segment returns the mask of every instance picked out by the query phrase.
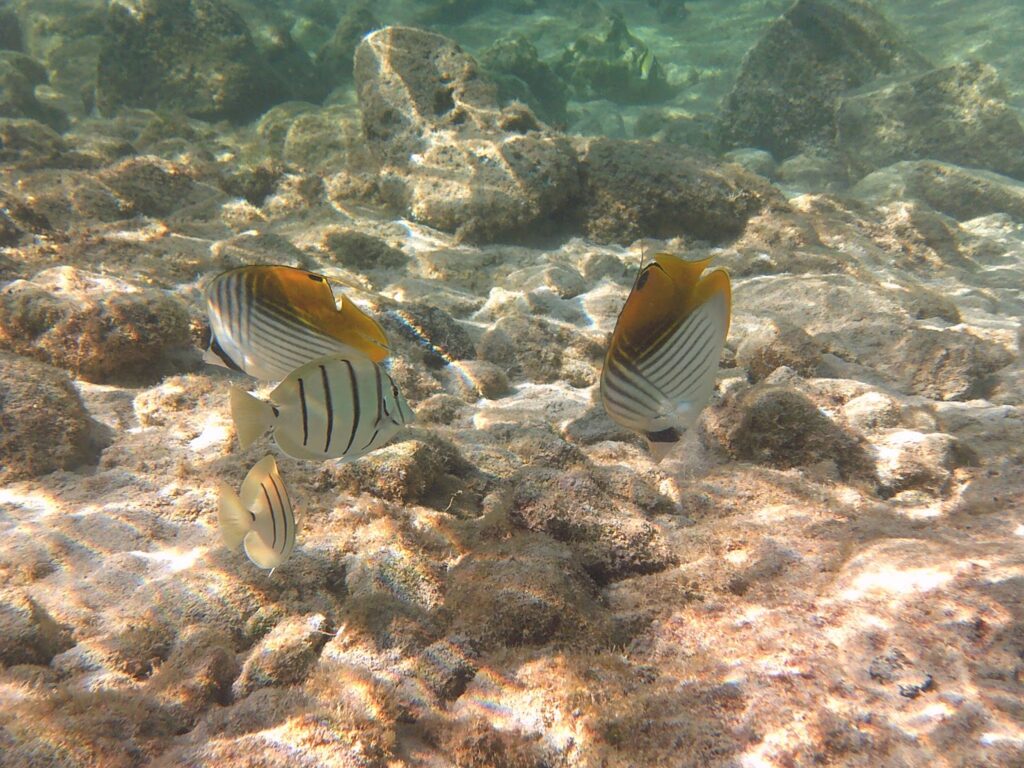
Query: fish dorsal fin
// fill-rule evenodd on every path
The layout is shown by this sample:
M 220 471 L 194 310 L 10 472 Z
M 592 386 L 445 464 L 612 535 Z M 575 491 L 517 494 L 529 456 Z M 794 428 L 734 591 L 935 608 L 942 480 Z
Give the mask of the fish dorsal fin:
M 265 478 L 272 473 L 277 473 L 276 461 L 272 455 L 268 454 L 251 468 L 243 481 L 239 495 L 243 505 L 258 517 L 269 512 L 263 493 L 262 484 Z
M 654 259 L 681 288 L 696 285 L 701 275 L 713 259 L 710 257 L 692 261 L 687 261 L 667 252 L 660 252 L 655 255 Z
M 319 274 L 296 268 L 284 266 L 268 267 L 263 288 L 268 302 L 280 307 L 304 325 L 357 348 L 377 363 L 389 356 L 390 350 L 387 338 L 381 326 L 344 295 L 335 293 L 331 286 L 338 281 Z

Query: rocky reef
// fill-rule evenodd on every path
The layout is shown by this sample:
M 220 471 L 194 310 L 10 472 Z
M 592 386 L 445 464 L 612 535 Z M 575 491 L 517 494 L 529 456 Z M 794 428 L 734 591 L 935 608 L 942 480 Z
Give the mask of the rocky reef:
M 603 766 L 1018 765 L 1024 757 L 1024 570 L 1024 195 L 1019 58 L 993 46 L 997 30 L 970 30 L 935 4 L 799 0 L 777 15 L 762 3 L 636 2 L 609 23 L 560 0 L 355 4 L 234 0 L 0 0 L 0 767 L 91 766 Z M 349 465 L 276 459 L 297 506 L 298 546 L 271 575 L 223 546 L 216 525 L 217 483 L 237 485 L 270 444 L 239 451 L 228 408 L 228 385 L 255 382 L 200 361 L 209 332 L 201 291 L 218 271 L 253 263 L 289 264 L 328 274 L 385 328 L 394 350 L 390 370 L 418 417 L 392 444 Z M 727 267 L 733 282 L 733 318 L 713 400 L 676 452 L 654 464 L 638 436 L 607 419 L 596 390 L 607 342 L 642 257 L 656 248 Z M 1024 23 L 1017 4 L 980 2 L 1005 27 Z

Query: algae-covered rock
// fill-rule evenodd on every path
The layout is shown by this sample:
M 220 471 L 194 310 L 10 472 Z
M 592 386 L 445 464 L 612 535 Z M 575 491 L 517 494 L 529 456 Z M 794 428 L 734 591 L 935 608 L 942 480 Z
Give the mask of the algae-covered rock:
M 1024 180 L 1024 130 L 1016 111 L 1007 105 L 1006 89 L 994 68 L 980 62 L 963 62 L 950 67 L 931 71 L 913 78 L 883 85 L 873 90 L 841 98 L 836 111 L 836 142 L 854 173 L 860 176 L 899 161 L 929 159 L 998 172 Z
M 100 446 L 93 422 L 84 408 L 77 392 L 65 372 L 40 362 L 0 351 L 0 470 L 0 483 L 43 474 L 59 469 L 68 469 L 97 460 Z
M 40 272 L 31 281 L 19 280 L 9 284 L 0 291 L 0 347 L 43 360 L 71 371 L 76 375 L 94 382 L 152 380 L 185 364 L 186 354 L 191 347 L 188 312 L 179 300 L 153 288 L 143 288 L 69 267 L 57 267 Z
M 195 181 L 186 166 L 153 156 L 146 155 L 128 158 L 102 171 L 98 176 L 101 181 L 130 205 L 133 211 L 149 216 L 166 216 L 180 209 L 193 205 L 224 199 L 224 195 L 217 189 Z
M 598 241 L 628 243 L 640 237 L 672 238 L 677 236 L 714 241 L 726 240 L 739 234 L 749 218 L 767 206 L 786 207 L 783 198 L 767 181 L 734 164 L 721 165 L 702 157 L 659 142 L 614 140 L 600 138 L 580 142 L 580 168 L 583 184 L 581 215 L 586 233 Z
M 857 0 L 799 0 L 771 25 L 755 46 L 746 54 L 736 83 L 723 104 L 720 123 L 721 138 L 728 146 L 765 148 L 779 159 L 795 153 L 803 143 L 830 142 L 833 128 L 835 101 L 840 94 L 869 82 L 878 76 L 920 71 L 928 67 L 926 61 L 899 39 L 882 16 L 868 3 Z
M 896 429 L 889 431 L 874 441 L 878 455 L 877 464 L 879 489 L 883 496 L 888 496 L 908 490 L 921 490 L 934 495 L 942 494 L 948 490 L 954 468 L 975 462 L 970 451 L 951 435 L 940 433 L 924 434 L 915 430 Z
M 471 240 L 486 241 L 528 231 L 542 223 L 555 226 L 559 214 L 572 200 L 579 189 L 576 159 L 570 144 L 562 137 L 545 132 L 528 110 L 521 106 L 499 110 L 495 85 L 482 75 L 476 61 L 451 40 L 436 34 L 403 27 L 388 27 L 368 35 L 356 49 L 354 74 L 366 140 L 371 153 L 383 167 L 382 183 L 389 203 L 414 219 Z
M 466 555 L 448 573 L 445 606 L 452 616 L 452 629 L 485 649 L 503 646 L 542 645 L 553 640 L 568 641 L 586 635 L 593 636 L 608 632 L 608 619 L 597 601 L 595 587 L 567 547 L 539 534 L 518 533 L 502 541 L 490 543 Z
M 29 56 L 13 51 L 0 50 L 0 117 L 11 118 L 25 118 L 39 121 L 58 131 L 66 130 L 69 126 L 68 118 L 61 110 L 42 103 L 36 98 L 35 87 L 47 83 L 48 79 L 45 68 Z
M 354 52 L 364 36 L 382 26 L 370 8 L 364 4 L 355 4 L 349 8 L 336 27 L 329 41 L 325 43 L 317 53 L 316 64 L 319 75 L 330 89 L 352 81 Z
M 497 85 L 499 99 L 503 104 L 515 100 L 528 104 L 541 120 L 550 123 L 565 123 L 567 119 L 566 105 L 568 98 L 568 90 L 565 84 L 539 56 L 535 46 L 524 35 L 517 34 L 498 40 L 480 54 L 480 64 Z
M 226 705 L 231 697 L 231 685 L 238 675 L 239 668 L 231 638 L 221 630 L 197 624 L 182 627 L 167 659 L 149 681 L 146 689 L 184 724 L 193 725 L 203 711 L 216 704 Z
M 302 681 L 318 659 L 320 650 L 328 638 L 329 630 L 326 618 L 318 613 L 285 619 L 273 628 L 252 650 L 246 659 L 239 676 L 232 686 L 234 698 L 241 698 L 262 687 L 291 685 Z
M 752 380 L 756 382 L 765 378 L 780 366 L 785 366 L 806 377 L 813 376 L 817 371 L 821 361 L 821 350 L 819 345 L 800 327 L 784 322 L 770 322 L 765 326 L 745 335 L 742 339 L 736 352 L 736 362 L 747 369 Z
M 378 269 L 395 270 L 402 268 L 407 264 L 408 258 L 400 249 L 393 247 L 380 238 L 352 229 L 331 228 L 326 231 L 321 242 L 321 247 L 338 264 L 351 269 L 364 270 Z
M 0 5 L 0 50 L 23 51 L 23 40 L 21 27 L 17 14 L 10 8 L 5 5 Z
M 120 106 L 140 106 L 180 111 L 197 118 L 244 120 L 255 116 L 275 102 L 287 99 L 291 89 L 259 51 L 243 18 L 228 5 L 218 0 L 114 0 L 109 6 L 107 27 L 99 57 L 96 85 L 96 104 L 102 114 L 113 114 Z
M 41 607 L 24 591 L 14 588 L 3 588 L 0 592 L 0 665 L 32 664 L 47 665 L 57 653 L 71 645 L 66 633 L 45 610 Z M 0 480 L 4 479 L 0 472 Z
M 387 310 L 379 319 L 390 337 L 404 339 L 416 346 L 421 351 L 425 364 L 434 368 L 443 366 L 453 361 L 470 359 L 475 356 L 474 344 L 467 330 L 447 312 L 435 306 L 417 302 Z
M 718 447 L 733 458 L 785 469 L 800 466 L 809 466 L 825 461 L 833 462 L 843 477 L 870 476 L 873 471 L 873 464 L 862 440 L 836 423 L 802 392 L 790 386 L 774 384 L 769 380 L 729 398 L 722 408 L 709 411 L 701 423 L 701 434 L 705 443 Z
M 630 33 L 621 14 L 615 13 L 609 19 L 603 37 L 587 35 L 580 38 L 566 51 L 556 65 L 556 72 L 568 82 L 580 100 L 600 98 L 626 104 L 656 101 L 671 95 L 673 89 L 668 84 L 664 70 L 651 50 L 640 40 Z

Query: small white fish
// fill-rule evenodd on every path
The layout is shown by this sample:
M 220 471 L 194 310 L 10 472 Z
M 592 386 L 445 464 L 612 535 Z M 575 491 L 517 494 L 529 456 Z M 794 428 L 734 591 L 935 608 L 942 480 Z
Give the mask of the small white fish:
M 272 427 L 274 440 L 283 452 L 295 458 L 312 460 L 341 459 L 351 461 L 384 445 L 405 425 L 413 421 L 414 415 L 391 376 L 370 359 L 355 349 L 349 349 L 346 353 L 326 355 L 303 365 L 291 372 L 270 394 L 270 402 L 262 401 L 237 386 L 231 388 L 231 409 L 242 450 L 246 449 L 268 428 Z
M 276 568 L 288 559 L 294 549 L 296 538 L 296 527 L 292 503 L 272 455 L 267 455 L 253 466 L 244 479 L 239 494 L 222 481 L 219 488 L 218 522 L 224 543 L 234 551 L 243 542 L 246 554 L 253 563 L 264 569 Z

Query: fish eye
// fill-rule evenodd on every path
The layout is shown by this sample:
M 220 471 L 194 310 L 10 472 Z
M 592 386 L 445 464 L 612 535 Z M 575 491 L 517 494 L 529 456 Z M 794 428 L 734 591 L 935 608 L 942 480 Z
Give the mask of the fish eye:
M 392 383 L 392 389 L 393 395 L 397 398 L 399 395 L 399 390 L 396 384 Z
M 640 275 L 637 280 L 636 286 L 636 290 L 641 290 L 646 283 L 649 277 L 649 271 L 645 269 Z

